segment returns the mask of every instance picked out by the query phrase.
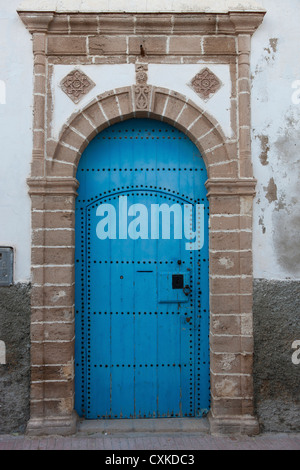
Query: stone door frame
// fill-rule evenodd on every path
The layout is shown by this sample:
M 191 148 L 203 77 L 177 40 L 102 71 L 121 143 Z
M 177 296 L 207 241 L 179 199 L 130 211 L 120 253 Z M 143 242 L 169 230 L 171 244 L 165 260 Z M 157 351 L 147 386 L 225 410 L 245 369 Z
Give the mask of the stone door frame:
M 69 434 L 75 432 L 77 419 L 74 409 L 74 244 L 75 225 L 76 170 L 82 152 L 97 133 L 116 122 L 134 117 L 146 117 L 165 121 L 183 131 L 197 146 L 205 161 L 208 173 L 206 185 L 210 206 L 210 335 L 211 397 L 210 432 L 254 434 L 258 432 L 258 423 L 254 415 L 252 366 L 253 358 L 252 301 L 252 209 L 256 182 L 253 176 L 251 158 L 250 85 L 250 54 L 251 36 L 263 20 L 264 12 L 230 12 L 226 14 L 96 14 L 19 11 L 19 15 L 32 35 L 34 60 L 34 98 L 33 147 L 31 174 L 28 183 L 32 206 L 31 385 L 30 419 L 27 428 L 29 434 Z M 93 63 L 129 63 L 143 64 L 156 63 L 196 63 L 200 59 L 230 64 L 231 74 L 231 124 L 235 134 L 232 139 L 226 138 L 219 124 L 190 100 L 169 88 L 158 88 L 148 84 L 146 78 L 127 87 L 108 91 L 96 97 L 77 114 L 71 116 L 62 129 L 58 141 L 49 139 L 53 108 L 51 89 L 51 75 L 54 65 L 59 63 L 79 65 Z M 101 55 L 93 56 L 92 39 L 97 42 L 102 38 Z M 116 40 L 115 46 L 118 50 L 111 51 L 111 41 L 107 40 L 112 34 Z M 123 50 L 124 39 L 128 47 Z M 144 89 L 141 101 L 141 85 Z

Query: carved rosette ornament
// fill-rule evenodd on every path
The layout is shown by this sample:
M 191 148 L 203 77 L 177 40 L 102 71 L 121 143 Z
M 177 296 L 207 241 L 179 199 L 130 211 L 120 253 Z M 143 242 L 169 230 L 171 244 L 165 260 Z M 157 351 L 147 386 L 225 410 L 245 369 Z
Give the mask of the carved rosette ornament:
M 205 68 L 200 72 L 191 80 L 190 85 L 195 92 L 205 101 L 209 99 L 221 88 L 222 84 L 221 82 L 215 74 L 207 68 Z
M 61 82 L 60 85 L 62 89 L 73 102 L 77 104 L 96 84 L 89 78 L 83 72 L 79 70 L 74 70 L 67 75 Z
M 135 97 L 136 110 L 145 110 L 148 108 L 149 100 L 149 88 L 147 85 L 148 76 L 147 74 L 148 68 L 148 64 L 136 64 L 136 74 Z

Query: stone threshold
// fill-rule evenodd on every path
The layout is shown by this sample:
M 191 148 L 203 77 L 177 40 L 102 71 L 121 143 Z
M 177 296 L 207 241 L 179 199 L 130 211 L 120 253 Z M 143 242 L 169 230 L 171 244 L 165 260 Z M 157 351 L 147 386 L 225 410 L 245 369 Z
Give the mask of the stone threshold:
M 77 435 L 105 434 L 120 433 L 172 433 L 179 432 L 202 433 L 209 433 L 209 423 L 207 418 L 159 418 L 153 419 L 116 419 L 110 420 L 106 419 L 98 420 L 78 420 Z

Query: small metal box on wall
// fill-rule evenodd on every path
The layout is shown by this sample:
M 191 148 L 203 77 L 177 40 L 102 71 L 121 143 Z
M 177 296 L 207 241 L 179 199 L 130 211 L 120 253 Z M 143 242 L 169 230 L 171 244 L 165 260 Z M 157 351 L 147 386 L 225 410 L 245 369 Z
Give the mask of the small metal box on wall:
M 9 247 L 0 247 L 0 286 L 10 286 L 13 282 L 13 271 L 14 257 L 13 248 Z

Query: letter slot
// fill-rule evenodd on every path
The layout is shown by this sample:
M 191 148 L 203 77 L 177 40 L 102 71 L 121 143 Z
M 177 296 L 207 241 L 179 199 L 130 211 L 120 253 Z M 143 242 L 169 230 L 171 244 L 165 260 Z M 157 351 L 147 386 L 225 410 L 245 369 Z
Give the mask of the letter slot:
M 183 289 L 184 285 L 184 278 L 183 274 L 173 274 L 172 277 L 172 289 Z

